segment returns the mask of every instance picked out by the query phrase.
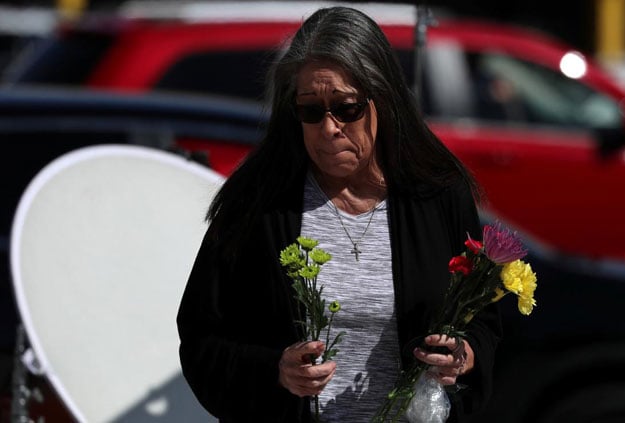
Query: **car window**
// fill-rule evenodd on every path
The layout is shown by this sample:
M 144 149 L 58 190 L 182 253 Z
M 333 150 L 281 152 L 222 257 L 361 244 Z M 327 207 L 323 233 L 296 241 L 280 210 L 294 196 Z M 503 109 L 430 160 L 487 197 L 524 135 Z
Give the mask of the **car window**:
M 15 56 L 17 52 L 22 46 L 25 42 L 24 38 L 11 34 L 0 33 L 0 75 L 3 73 L 6 67 L 11 61 L 11 59 Z
M 522 123 L 536 123 L 572 127 L 601 128 L 620 128 L 622 120 L 618 103 L 579 81 L 546 67 L 496 52 L 470 53 L 467 61 L 477 102 L 476 117 Z
M 194 53 L 183 57 L 170 66 L 154 85 L 154 89 L 173 91 L 220 94 L 257 100 L 262 99 L 264 92 L 265 76 L 274 56 L 274 52 L 256 50 L 254 51 L 210 51 Z
M 424 60 L 426 94 L 430 97 L 426 110 L 432 116 L 439 119 L 450 119 L 465 118 L 525 125 L 539 124 L 565 127 L 603 129 L 622 129 L 622 118 L 619 106 L 616 101 L 578 80 L 570 78 L 558 71 L 496 51 L 468 52 L 460 44 L 453 41 L 443 41 L 428 47 Z
M 432 116 L 439 119 L 475 118 L 480 114 L 476 109 L 476 100 L 464 50 L 460 44 L 451 40 L 446 40 L 428 46 L 424 53 L 422 62 L 423 68 L 423 86 L 427 88 L 429 103 L 424 109 Z
M 418 59 L 415 50 L 409 49 L 397 49 L 396 52 L 400 66 L 405 76 L 407 85 L 416 91 L 416 95 L 422 112 L 426 115 L 430 115 L 432 112 L 432 102 L 429 85 L 426 83 L 427 79 L 427 68 L 423 64 L 424 59 L 421 54 Z M 418 88 L 416 85 L 418 78 Z M 418 63 L 418 68 L 415 64 Z
M 5 78 L 8 82 L 43 84 L 80 85 L 85 83 L 102 56 L 113 42 L 113 36 L 108 34 L 94 33 L 68 32 L 52 38 L 42 40 L 32 48 L 25 49 L 24 53 L 17 62 L 15 68 L 7 70 Z
M 219 94 L 257 100 L 263 98 L 266 76 L 270 66 L 277 59 L 275 50 L 246 50 L 244 51 L 212 51 L 198 52 L 184 56 L 170 66 L 158 79 L 154 85 L 154 89 L 171 91 L 181 91 L 185 92 Z M 406 76 L 407 82 L 411 87 L 414 80 L 414 51 L 406 49 L 399 49 L 397 53 L 400 65 Z

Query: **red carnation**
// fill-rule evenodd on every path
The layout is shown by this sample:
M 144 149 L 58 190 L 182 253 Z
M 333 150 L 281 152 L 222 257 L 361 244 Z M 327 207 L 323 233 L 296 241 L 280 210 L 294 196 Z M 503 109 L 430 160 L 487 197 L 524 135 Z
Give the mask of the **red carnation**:
M 473 263 L 467 257 L 463 256 L 456 256 L 451 259 L 449 263 L 448 268 L 451 273 L 461 272 L 466 276 L 472 271 Z
M 483 248 L 483 244 L 481 241 L 473 240 L 469 235 L 468 238 L 464 243 L 467 248 L 472 252 L 475 254 L 479 254 L 482 250 Z

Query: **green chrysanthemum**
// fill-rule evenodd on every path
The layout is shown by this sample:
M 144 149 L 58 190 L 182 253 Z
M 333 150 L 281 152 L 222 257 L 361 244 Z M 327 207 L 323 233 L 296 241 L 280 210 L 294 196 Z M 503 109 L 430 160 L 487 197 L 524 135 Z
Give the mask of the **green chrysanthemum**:
M 320 267 L 319 266 L 315 264 L 311 264 L 303 267 L 299 270 L 299 275 L 304 278 L 309 279 L 311 279 L 316 278 L 320 271 Z
M 297 241 L 302 248 L 306 251 L 310 251 L 315 247 L 318 245 L 318 241 L 314 239 L 305 237 L 300 235 L 297 239 Z
M 297 244 L 291 244 L 281 251 L 280 256 L 280 262 L 282 266 L 286 266 L 290 267 L 294 265 L 299 265 L 300 268 L 303 263 L 304 259 Z
M 294 244 L 288 246 L 280 252 L 279 261 L 285 269 L 286 273 L 293 281 L 292 285 L 296 298 L 302 307 L 298 309 L 298 317 L 295 323 L 303 328 L 303 339 L 319 340 L 325 330 L 325 349 L 320 357 L 321 363 L 331 360 L 338 352 L 337 346 L 346 332 L 341 331 L 332 339 L 330 335 L 332 323 L 336 312 L 341 308 L 338 301 L 333 301 L 327 308 L 330 312 L 329 318 L 326 312 L 326 300 L 322 297 L 323 285 L 317 285 L 317 279 L 322 265 L 331 259 L 331 255 L 321 249 L 317 248 L 318 241 L 310 238 L 300 236 Z M 316 404 L 318 404 L 318 397 L 314 396 Z
M 319 248 L 315 248 L 310 252 L 309 256 L 311 260 L 315 263 L 319 265 L 322 265 L 329 261 L 332 257 L 330 254 Z

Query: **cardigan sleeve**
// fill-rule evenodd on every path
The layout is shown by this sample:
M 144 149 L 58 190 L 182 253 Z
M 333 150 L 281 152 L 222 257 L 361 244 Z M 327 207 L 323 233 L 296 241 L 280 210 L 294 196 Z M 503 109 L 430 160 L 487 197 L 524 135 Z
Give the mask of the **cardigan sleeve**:
M 295 410 L 302 407 L 300 400 L 278 384 L 278 365 L 283 349 L 295 341 L 291 321 L 280 309 L 287 306 L 280 301 L 288 301 L 280 291 L 280 285 L 272 279 L 272 268 L 268 264 L 278 260 L 266 260 L 262 254 L 242 253 L 248 263 L 225 264 L 214 243 L 207 241 L 206 236 L 198 253 L 180 304 L 177 319 L 180 342 L 179 354 L 184 376 L 198 400 L 210 413 L 224 421 L 250 421 L 255 418 L 262 418 L 273 421 L 297 421 L 287 416 L 300 414 Z
M 481 228 L 475 201 L 468 185 L 462 180 L 445 188 L 428 191 L 423 196 L 393 198 L 390 224 L 394 247 L 393 266 L 396 282 L 396 304 L 402 360 L 405 366 L 414 361 L 412 351 L 417 338 L 429 331 L 431 322 L 441 306 L 450 278 L 448 267 L 449 260 L 463 251 L 468 232 L 475 239 L 481 239 Z M 487 307 L 475 316 L 466 329 L 467 339 L 475 354 L 475 365 L 473 371 L 458 379 L 459 383 L 465 384 L 469 387 L 449 397 L 454 404 L 449 422 L 459 422 L 468 414 L 476 412 L 486 406 L 492 391 L 493 367 L 496 348 L 502 333 L 498 306 L 494 304 Z
M 494 303 L 488 306 L 475 316 L 466 328 L 467 340 L 475 354 L 475 364 L 473 370 L 466 375 L 459 378 L 457 382 L 469 386 L 465 395 L 461 395 L 464 411 L 468 413 L 474 413 L 485 407 L 492 393 L 493 368 L 496 348 L 502 335 L 502 329 L 498 304 Z M 456 254 L 461 252 L 467 237 L 467 232 L 473 239 L 482 240 L 482 232 L 476 206 L 471 192 L 465 184 L 455 186 L 449 207 L 454 235 L 451 237 L 453 244 L 457 249 Z

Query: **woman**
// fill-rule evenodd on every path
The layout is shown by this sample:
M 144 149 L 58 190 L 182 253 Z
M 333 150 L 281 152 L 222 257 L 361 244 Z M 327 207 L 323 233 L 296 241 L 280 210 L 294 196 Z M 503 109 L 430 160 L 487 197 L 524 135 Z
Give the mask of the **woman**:
M 427 331 L 427 322 L 440 304 L 449 279 L 446 263 L 461 250 L 468 231 L 477 240 L 481 233 L 474 200 L 475 184 L 463 166 L 425 126 L 389 43 L 377 25 L 364 14 L 349 8 L 321 9 L 306 20 L 271 73 L 272 112 L 263 142 L 225 183 L 209 210 L 210 224 L 192 270 L 179 311 L 180 356 L 184 375 L 201 404 L 223 422 L 271 421 L 280 422 L 310 421 L 310 396 L 319 395 L 323 421 L 369 421 L 396 378 L 400 365 L 407 366 L 416 358 L 437 367 L 434 375 L 442 384 L 466 383 L 469 387 L 461 397 L 453 397 L 452 420 L 460 420 L 464 414 L 481 406 L 489 396 L 492 362 L 500 330 L 498 313 L 494 305 L 472 320 L 466 339 L 458 345 L 455 339 L 433 335 L 426 340 L 431 346 L 448 346 L 448 355 L 402 348 Z M 316 239 L 333 257 L 319 276 L 327 297 L 340 300 L 343 307 L 333 326 L 347 331 L 335 360 L 311 367 L 308 356 L 322 353 L 322 342 L 299 342 L 302 334 L 295 323 L 297 306 L 291 283 L 278 262 L 279 252 L 302 234 Z

